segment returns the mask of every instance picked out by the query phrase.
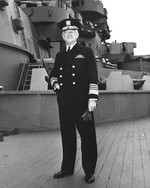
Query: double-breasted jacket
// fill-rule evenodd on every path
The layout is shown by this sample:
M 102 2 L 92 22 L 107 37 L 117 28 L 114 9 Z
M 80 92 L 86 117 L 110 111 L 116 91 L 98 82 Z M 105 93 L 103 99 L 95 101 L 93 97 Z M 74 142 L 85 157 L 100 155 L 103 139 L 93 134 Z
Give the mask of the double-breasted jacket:
M 72 51 L 68 52 L 67 53 L 65 49 L 59 52 L 56 56 L 54 67 L 51 72 L 50 76 L 50 80 L 52 87 L 53 87 L 56 82 L 59 84 L 60 88 L 57 92 L 57 95 L 58 105 L 87 105 L 90 98 L 98 100 L 98 86 L 97 84 L 98 80 L 98 76 L 96 62 L 94 55 L 94 54 L 91 48 L 79 45 L 80 44 L 75 44 L 75 46 L 70 50 Z

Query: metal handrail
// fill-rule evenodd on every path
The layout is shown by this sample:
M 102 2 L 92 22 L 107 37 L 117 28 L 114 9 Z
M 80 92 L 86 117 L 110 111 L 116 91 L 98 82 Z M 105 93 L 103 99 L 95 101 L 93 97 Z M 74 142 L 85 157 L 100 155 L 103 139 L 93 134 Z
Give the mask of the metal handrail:
M 26 63 L 24 63 L 23 66 L 20 77 L 17 87 L 17 91 L 18 91 L 20 86 L 23 75 L 25 68 Z

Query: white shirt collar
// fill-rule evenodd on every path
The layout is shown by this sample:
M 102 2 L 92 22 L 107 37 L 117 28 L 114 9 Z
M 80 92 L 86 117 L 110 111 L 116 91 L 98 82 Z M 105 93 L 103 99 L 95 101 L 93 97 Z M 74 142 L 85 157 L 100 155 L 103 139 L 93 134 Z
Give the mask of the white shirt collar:
M 66 45 L 66 51 L 68 51 L 69 46 L 71 51 L 72 47 L 73 48 L 76 43 L 72 44 L 74 45 Z

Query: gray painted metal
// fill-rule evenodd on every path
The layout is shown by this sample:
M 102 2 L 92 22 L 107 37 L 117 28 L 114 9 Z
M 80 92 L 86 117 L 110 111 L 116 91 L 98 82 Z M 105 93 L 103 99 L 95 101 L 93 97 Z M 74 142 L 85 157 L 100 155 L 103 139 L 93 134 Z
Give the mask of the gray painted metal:
M 16 128 L 24 130 L 29 130 L 58 129 L 59 127 L 59 120 L 57 102 L 55 93 L 51 91 L 41 91 L 37 92 L 31 91 L 1 91 L 0 94 L 0 128 Z M 100 94 L 97 108 L 94 113 L 95 119 L 95 123 L 98 124 L 103 122 L 120 121 L 128 119 L 133 119 L 141 117 L 145 117 L 150 115 L 150 91 L 142 91 L 120 92 L 113 92 L 101 91 Z

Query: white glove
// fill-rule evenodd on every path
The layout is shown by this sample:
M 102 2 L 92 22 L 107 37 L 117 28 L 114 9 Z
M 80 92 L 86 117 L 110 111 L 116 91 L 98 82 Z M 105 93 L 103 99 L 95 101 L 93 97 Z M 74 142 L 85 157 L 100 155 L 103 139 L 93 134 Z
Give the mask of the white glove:
M 96 106 L 96 101 L 92 99 L 89 99 L 88 104 L 88 109 L 90 112 L 95 110 Z
M 58 88 L 59 91 L 60 87 L 58 83 L 55 83 L 53 87 L 54 89 L 55 92 Z

